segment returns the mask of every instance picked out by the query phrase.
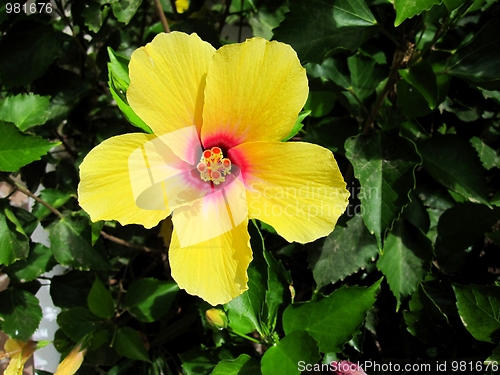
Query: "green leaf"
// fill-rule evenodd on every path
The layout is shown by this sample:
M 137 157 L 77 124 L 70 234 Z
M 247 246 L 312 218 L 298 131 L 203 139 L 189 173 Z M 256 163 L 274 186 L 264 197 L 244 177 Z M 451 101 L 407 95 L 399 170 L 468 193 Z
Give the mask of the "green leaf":
M 438 235 L 435 246 L 436 255 L 440 268 L 445 270 L 449 273 L 456 271 L 461 267 L 467 254 L 467 248 L 483 238 L 485 233 L 490 231 L 497 221 L 500 214 L 500 208 L 496 208 L 492 209 L 485 206 L 467 202 L 458 205 L 447 210 L 440 216 L 438 224 Z
M 415 185 L 414 170 L 421 161 L 412 142 L 395 134 L 378 132 L 370 135 L 361 135 L 347 140 L 345 144 L 346 156 L 352 163 L 356 177 L 360 181 L 361 189 L 358 195 L 362 205 L 362 217 L 370 233 L 375 234 L 379 248 L 381 248 L 385 232 L 399 216 L 403 209 L 409 202 L 409 194 Z
M 306 332 L 301 330 L 297 330 L 288 334 L 275 345 L 269 348 L 262 357 L 261 364 L 262 375 L 297 375 L 301 374 L 299 367 L 300 362 L 311 364 L 317 363 L 320 358 L 318 347 L 316 342 L 312 336 Z
M 239 357 L 233 360 L 224 360 L 218 363 L 217 365 L 209 375 L 262 375 L 259 361 L 252 358 L 246 354 L 241 354 Z
M 469 142 L 455 135 L 437 135 L 429 139 L 421 142 L 417 144 L 418 151 L 422 157 L 424 169 L 441 184 L 466 198 L 472 202 L 480 203 L 488 205 L 487 188 L 482 166 L 476 152 Z
M 274 29 L 274 38 L 291 45 L 297 52 L 301 61 L 321 63 L 323 59 L 338 49 L 354 50 L 375 34 L 374 27 L 377 23 L 369 8 L 363 0 L 350 1 L 346 0 L 296 0 L 291 2 L 290 7 L 285 19 L 278 28 Z
M 456 51 L 456 53 L 450 58 L 446 72 L 452 75 L 460 78 L 477 86 L 490 90 L 500 90 L 500 65 L 497 63 L 500 59 L 500 24 L 496 18 L 488 22 L 475 36 L 471 42 Z
M 290 272 L 285 270 L 281 262 L 276 260 L 271 252 L 265 250 L 263 254 L 267 264 L 267 288 L 265 296 L 265 304 L 267 308 L 267 312 L 266 323 L 268 332 L 274 332 L 276 326 L 279 310 L 291 302 L 291 294 L 288 286 L 292 285 Z
M 328 115 L 332 110 L 334 106 L 336 101 L 336 96 L 334 92 L 328 91 L 310 91 L 306 102 L 303 108 L 308 111 L 312 117 L 322 117 Z
M 107 6 L 101 7 L 100 3 L 93 2 L 89 2 L 86 6 L 82 13 L 82 15 L 85 21 L 85 25 L 89 28 L 89 30 L 96 33 L 100 30 L 104 20 L 109 12 L 109 7 Z
M 390 231 L 384 244 L 384 250 L 377 262 L 377 268 L 385 275 L 390 288 L 397 300 L 397 309 L 398 311 L 403 298 L 411 294 L 416 290 L 418 285 L 429 271 L 432 258 L 432 245 L 429 239 L 418 229 L 406 221 L 402 220 L 395 223 L 393 229 Z
M 56 59 L 62 56 L 65 52 L 64 44 L 72 40 L 70 36 L 54 29 L 50 24 L 46 24 L 29 20 L 23 20 L 15 23 L 3 37 L 0 43 L 0 55 L 9 57 L 0 59 L 0 80 L 2 84 L 8 87 L 17 87 L 26 85 L 43 74 L 52 63 Z
M 114 316 L 115 312 L 114 303 L 112 296 L 110 292 L 99 279 L 96 277 L 87 299 L 88 306 L 91 312 L 98 317 L 105 319 L 110 319 Z
M 28 257 L 24 260 L 19 261 L 4 269 L 5 272 L 13 282 L 20 282 L 22 283 L 34 280 L 42 274 L 51 270 L 56 265 L 56 261 L 51 252 L 50 249 L 39 243 L 32 244 L 32 248 L 29 253 Z
M 304 126 L 303 122 L 305 118 L 311 114 L 311 111 L 307 110 L 304 110 L 299 114 L 297 119 L 291 131 L 288 136 L 281 141 L 285 142 L 292 138 L 299 133 L 303 126 Z
M 411 0 L 394 0 L 394 5 L 396 12 L 396 18 L 394 24 L 397 28 L 403 21 L 421 13 L 422 11 L 426 11 L 430 9 L 434 4 L 438 4 L 442 1 L 438 0 L 421 0 L 417 1 Z
M 127 292 L 124 307 L 138 320 L 146 322 L 152 322 L 157 320 L 167 313 L 171 306 L 179 290 L 178 286 L 174 282 L 157 280 L 150 278 L 137 280 L 131 284 Z
M 477 340 L 497 343 L 500 336 L 500 287 L 496 286 L 478 286 L 474 285 L 468 286 L 462 286 L 452 285 L 457 299 L 457 306 L 460 317 L 465 327 Z
M 90 312 L 87 308 L 79 307 L 74 307 L 60 313 L 57 318 L 57 323 L 66 335 L 75 342 L 79 342 L 86 336 L 102 328 L 103 324 L 102 320 Z
M 335 291 L 331 294 L 318 302 L 310 302 L 299 304 L 293 304 L 286 309 L 283 315 L 283 326 L 284 330 L 287 335 L 295 331 L 300 331 L 305 330 L 317 341 L 321 352 L 340 352 L 348 341 L 357 333 L 359 328 L 365 319 L 367 311 L 372 307 L 375 301 L 375 295 L 382 280 L 382 278 L 369 288 L 363 287 L 349 287 L 343 286 Z
M 149 362 L 151 362 L 148 355 L 145 347 L 143 341 L 138 333 L 133 329 L 129 327 L 122 327 L 117 331 L 114 343 L 114 347 L 118 354 L 128 358 Z
M 399 80 L 396 85 L 397 97 L 397 105 L 401 110 L 402 114 L 408 119 L 412 119 L 425 116 L 432 113 L 428 103 L 424 97 L 419 91 L 414 89 L 410 84 L 403 80 Z
M 51 242 L 51 249 L 58 262 L 62 265 L 71 266 L 80 270 L 88 270 L 92 269 L 99 270 L 111 269 L 109 263 L 91 244 L 91 231 L 86 218 L 77 218 L 67 217 L 59 220 L 52 224 L 49 228 L 49 238 Z
M 0 293 L 0 330 L 12 338 L 26 342 L 37 329 L 42 318 L 42 310 L 36 297 L 27 291 L 15 288 L 8 288 Z
M 372 260 L 376 258 L 378 251 L 376 240 L 367 230 L 360 215 L 357 215 L 347 222 L 347 227 L 336 226 L 335 230 L 327 237 L 321 250 L 316 250 L 310 253 L 309 262 L 318 289 L 324 286 L 341 280 L 364 267 Z
M 370 96 L 375 93 L 377 87 L 383 79 L 387 77 L 385 70 L 381 65 L 377 64 L 375 60 L 364 56 L 360 54 L 356 54 L 347 58 L 347 61 L 350 73 L 350 81 L 349 92 L 355 96 L 356 100 L 363 101 Z
M 260 272 L 251 264 L 247 272 L 249 279 L 248 285 L 249 289 L 241 295 L 237 297 L 225 305 L 225 310 L 227 311 L 229 320 L 229 326 L 237 332 L 245 334 L 257 330 L 262 336 L 264 333 L 261 320 L 261 313 L 265 298 L 266 289 L 264 279 L 264 275 Z
M 132 108 L 129 105 L 126 97 L 126 93 L 130 82 L 128 70 L 128 65 L 130 60 L 125 57 L 114 52 L 112 48 L 108 46 L 108 53 L 110 60 L 108 64 L 108 85 L 113 98 L 124 115 L 127 120 L 133 125 L 141 129 L 147 133 L 152 135 L 152 131 L 146 123 L 136 115 Z
M 56 189 L 46 188 L 40 192 L 40 198 L 44 201 L 48 203 L 53 207 L 57 209 L 64 205 L 71 197 L 71 193 L 66 192 Z M 47 207 L 43 205 L 36 201 L 32 212 L 38 220 L 42 220 L 50 214 L 52 213 Z
M 120 0 L 112 3 L 111 2 L 111 6 L 113 13 L 118 20 L 126 25 L 128 24 L 135 14 L 139 8 L 143 0 Z
M 483 140 L 477 137 L 471 137 L 470 142 L 476 150 L 483 165 L 485 169 L 489 170 L 495 167 L 500 168 L 500 158 L 495 150 L 486 144 L 485 144 Z
M 21 130 L 24 131 L 33 126 L 43 124 L 49 119 L 50 97 L 31 94 L 20 94 L 18 95 L 8 97 L 0 101 L 0 120 L 13 123 Z
M 421 284 L 413 295 L 409 303 L 409 311 L 403 312 L 408 331 L 414 336 L 426 343 L 433 346 L 438 345 L 446 346 L 452 344 L 451 340 L 456 336 L 453 331 L 450 325 L 447 317 L 426 291 Z
M 265 6 L 259 6 L 257 13 L 253 13 L 249 20 L 249 23 L 252 28 L 252 35 L 261 37 L 270 41 L 273 36 L 273 29 L 277 27 L 285 18 L 285 14 L 288 9 L 288 5 L 286 3 L 276 9 L 269 9 Z
M 217 350 L 195 347 L 190 350 L 179 355 L 182 363 L 183 374 L 190 375 L 208 375 L 216 366 L 218 362 L 223 359 L 230 359 L 235 358 L 222 350 Z
M 0 121 L 0 133 L 2 136 L 0 139 L 0 171 L 11 172 L 17 171 L 20 168 L 36 160 L 38 160 L 52 148 L 60 144 L 61 143 L 51 143 L 40 137 L 23 134 L 15 125 Z
M 399 73 L 404 80 L 421 93 L 428 103 L 430 109 L 434 109 L 437 105 L 438 91 L 436 76 L 429 62 L 424 60 L 408 69 L 399 70 Z
M 51 281 L 50 290 L 51 297 L 55 305 L 62 308 L 70 308 L 78 306 L 87 308 L 87 298 L 94 281 L 94 275 L 88 272 L 82 272 L 75 270 L 71 271 L 59 276 L 54 276 Z
M 10 265 L 18 260 L 26 258 L 29 252 L 29 240 L 19 222 L 10 209 L 9 206 L 0 204 L 0 265 Z

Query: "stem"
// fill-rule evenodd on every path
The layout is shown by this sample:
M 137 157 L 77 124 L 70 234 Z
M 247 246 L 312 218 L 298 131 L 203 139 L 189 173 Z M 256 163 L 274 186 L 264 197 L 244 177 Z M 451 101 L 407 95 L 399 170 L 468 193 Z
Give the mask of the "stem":
M 235 334 L 243 338 L 253 342 L 256 343 L 260 344 L 261 342 L 258 340 L 254 338 L 244 334 L 238 332 L 233 330 L 234 329 L 228 329 L 229 331 L 230 332 Z
M 163 28 L 166 33 L 170 33 L 170 29 L 165 15 L 162 8 L 160 1 L 161 0 L 154 0 L 155 2 L 156 10 L 162 24 Z
M 57 216 L 62 219 L 63 218 L 63 214 L 54 207 L 39 197 L 34 194 L 17 181 L 15 181 L 9 177 L 2 177 L 3 180 L 9 184 L 12 188 L 16 189 L 44 206 Z
M 114 236 L 107 233 L 101 230 L 100 235 L 106 239 L 113 242 L 130 248 L 139 250 L 151 253 L 163 253 L 164 251 L 160 249 L 151 248 L 146 246 L 138 245 L 129 242 L 123 239 Z

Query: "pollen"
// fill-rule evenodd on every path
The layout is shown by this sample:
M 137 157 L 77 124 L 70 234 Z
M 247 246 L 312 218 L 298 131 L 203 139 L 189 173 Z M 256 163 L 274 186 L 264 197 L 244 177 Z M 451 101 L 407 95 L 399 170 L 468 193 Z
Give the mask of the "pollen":
M 211 147 L 213 148 L 204 151 L 200 160 L 197 166 L 197 170 L 200 172 L 200 177 L 203 181 L 210 182 L 217 185 L 225 181 L 225 175 L 230 174 L 231 166 L 231 162 L 228 158 L 224 158 L 222 150 L 218 147 Z

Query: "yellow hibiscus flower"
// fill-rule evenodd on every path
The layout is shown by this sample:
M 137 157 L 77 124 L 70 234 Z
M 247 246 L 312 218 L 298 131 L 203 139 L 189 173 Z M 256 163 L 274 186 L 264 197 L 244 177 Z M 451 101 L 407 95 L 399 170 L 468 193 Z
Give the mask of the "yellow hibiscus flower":
M 86 349 L 82 349 L 82 343 L 79 343 L 73 348 L 58 366 L 54 375 L 72 375 L 76 373 L 81 366 L 83 362 L 85 353 L 86 353 Z
M 5 356 L 10 357 L 10 362 L 3 375 L 22 375 L 24 371 L 24 367 L 26 362 L 33 354 L 37 347 L 37 343 L 33 341 L 24 342 L 10 338 L 8 338 L 4 345 Z
M 196 35 L 174 32 L 156 36 L 152 42 L 133 52 L 129 66 L 130 82 L 127 98 L 131 107 L 153 131 L 152 135 L 137 133 L 112 137 L 94 148 L 86 157 L 80 167 L 79 203 L 93 220 L 117 220 L 123 225 L 134 223 L 150 228 L 171 214 L 174 228 L 169 250 L 169 259 L 174 280 L 190 294 L 197 295 L 213 305 L 226 303 L 247 290 L 247 269 L 252 257 L 247 228 L 249 219 L 256 218 L 274 227 L 278 234 L 291 242 L 306 243 L 329 234 L 346 207 L 349 195 L 332 153 L 321 146 L 300 142 L 280 142 L 289 135 L 308 95 L 308 85 L 305 71 L 291 46 L 254 37 L 243 43 L 227 45 L 217 50 Z

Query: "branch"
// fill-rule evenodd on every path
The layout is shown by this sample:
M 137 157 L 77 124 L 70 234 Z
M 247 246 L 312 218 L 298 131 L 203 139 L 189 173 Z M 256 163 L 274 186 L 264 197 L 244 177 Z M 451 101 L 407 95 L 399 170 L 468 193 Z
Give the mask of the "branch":
M 106 239 L 115 243 L 134 249 L 144 251 L 150 253 L 164 253 L 164 250 L 152 248 L 145 246 L 138 245 L 134 244 L 122 239 L 109 234 L 101 230 L 100 235 Z
M 154 0 L 155 2 L 156 10 L 162 24 L 163 28 L 166 33 L 170 33 L 170 29 L 165 15 L 162 8 L 160 1 L 161 0 Z

